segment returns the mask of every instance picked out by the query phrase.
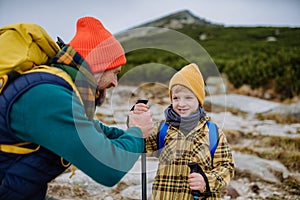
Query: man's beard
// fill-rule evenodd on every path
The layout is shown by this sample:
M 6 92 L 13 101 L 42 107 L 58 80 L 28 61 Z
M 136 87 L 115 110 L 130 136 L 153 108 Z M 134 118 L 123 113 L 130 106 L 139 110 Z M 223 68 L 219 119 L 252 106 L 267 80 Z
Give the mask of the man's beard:
M 100 106 L 105 102 L 106 94 L 106 89 L 97 89 L 96 93 L 95 102 L 95 106 Z

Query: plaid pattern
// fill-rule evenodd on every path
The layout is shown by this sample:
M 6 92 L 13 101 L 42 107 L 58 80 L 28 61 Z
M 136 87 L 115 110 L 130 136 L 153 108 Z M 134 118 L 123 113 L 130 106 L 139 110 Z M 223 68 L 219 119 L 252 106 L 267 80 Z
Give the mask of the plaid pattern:
M 60 68 L 70 75 L 76 86 L 78 90 L 83 101 L 87 116 L 88 116 L 89 120 L 93 120 L 94 116 L 95 108 L 95 96 L 97 85 L 94 77 L 89 68 L 88 64 L 84 60 L 75 50 L 75 49 L 69 46 L 64 46 L 57 54 L 56 56 L 50 59 L 49 64 L 54 67 Z
M 219 143 L 215 153 L 212 167 L 212 162 L 209 147 L 209 140 L 208 129 L 203 120 L 198 123 L 198 124 L 189 134 L 185 135 L 177 129 L 170 126 L 165 139 L 165 146 L 163 149 L 159 158 L 159 165 L 152 189 L 152 199 L 159 200 L 193 200 L 187 177 L 191 171 L 187 164 L 190 162 L 197 162 L 199 166 L 203 169 L 209 181 L 209 186 L 214 196 L 206 199 L 220 199 L 220 189 L 228 185 L 234 174 L 234 162 L 229 145 L 223 132 L 219 128 Z M 157 123 L 155 133 L 146 139 L 146 150 L 149 155 L 157 155 L 157 133 L 159 125 Z

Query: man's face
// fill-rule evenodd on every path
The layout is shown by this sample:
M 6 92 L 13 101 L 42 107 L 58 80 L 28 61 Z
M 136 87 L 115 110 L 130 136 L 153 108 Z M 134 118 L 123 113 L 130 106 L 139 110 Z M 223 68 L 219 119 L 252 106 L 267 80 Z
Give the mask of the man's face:
M 119 68 L 116 68 L 106 71 L 99 73 L 98 73 L 94 75 L 97 82 L 98 89 L 101 90 L 105 90 L 112 87 L 117 87 L 118 83 L 118 78 L 117 76 L 118 74 L 121 70 L 121 66 L 117 67 Z
M 102 72 L 95 74 L 94 75 L 95 79 L 97 83 L 97 91 L 99 94 L 97 95 L 96 93 L 96 106 L 101 106 L 104 101 L 105 101 L 106 93 L 106 89 L 110 88 L 111 87 L 117 87 L 118 83 L 118 79 L 117 76 L 118 74 L 121 70 L 121 66 L 117 67 L 119 68 L 114 68 L 114 69 L 103 72 Z

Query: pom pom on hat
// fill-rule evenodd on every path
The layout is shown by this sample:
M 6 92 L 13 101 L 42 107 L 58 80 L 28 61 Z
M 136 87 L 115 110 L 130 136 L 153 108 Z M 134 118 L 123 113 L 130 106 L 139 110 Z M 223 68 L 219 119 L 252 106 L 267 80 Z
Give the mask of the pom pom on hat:
M 82 17 L 77 22 L 77 28 L 76 33 L 74 37 L 70 42 L 70 46 L 72 46 L 88 63 L 92 72 L 94 73 L 101 72 L 115 68 L 116 68 L 126 63 L 125 53 L 121 45 L 107 29 L 103 25 L 100 21 L 92 17 Z
M 187 88 L 192 91 L 197 98 L 201 105 L 203 105 L 205 96 L 205 84 L 201 73 L 197 65 L 193 63 L 184 67 L 176 73 L 173 76 L 170 81 L 169 86 L 169 93 L 171 101 L 172 101 L 172 87 L 175 85 L 181 85 Z

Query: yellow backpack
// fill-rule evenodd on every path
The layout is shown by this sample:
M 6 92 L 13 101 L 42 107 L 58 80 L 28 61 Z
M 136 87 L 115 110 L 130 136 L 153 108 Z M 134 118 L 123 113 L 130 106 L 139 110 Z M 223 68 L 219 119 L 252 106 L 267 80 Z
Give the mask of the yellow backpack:
M 21 75 L 23 74 L 35 72 L 47 72 L 58 76 L 64 79 L 73 89 L 80 99 L 79 91 L 76 88 L 74 83 L 69 75 L 63 71 L 57 68 L 46 66 L 48 59 L 56 55 L 60 48 L 58 45 L 48 34 L 42 27 L 36 24 L 28 23 L 16 23 L 0 28 L 0 96 L 8 81 L 9 83 L 9 74 L 14 71 Z M 30 149 L 21 147 L 29 143 L 24 141 L 24 143 L 12 144 L 0 144 L 0 151 L 18 154 L 25 154 L 32 153 L 40 149 L 40 145 L 35 149 Z M 63 159 L 62 159 L 62 163 L 64 166 Z M 70 163 L 66 164 L 70 166 Z
M 56 44 L 42 27 L 36 24 L 26 23 L 16 23 L 0 28 L 0 69 L 0 94 L 8 80 L 8 73 L 13 70 L 21 74 L 31 69 L 35 66 L 41 65 L 46 63 L 49 58 L 55 56 L 59 49 L 61 48 Z

